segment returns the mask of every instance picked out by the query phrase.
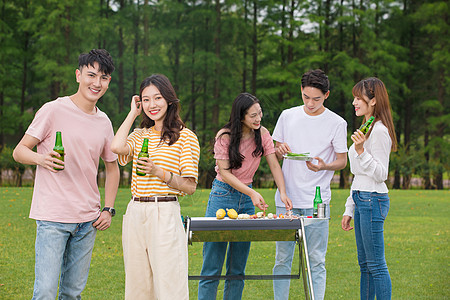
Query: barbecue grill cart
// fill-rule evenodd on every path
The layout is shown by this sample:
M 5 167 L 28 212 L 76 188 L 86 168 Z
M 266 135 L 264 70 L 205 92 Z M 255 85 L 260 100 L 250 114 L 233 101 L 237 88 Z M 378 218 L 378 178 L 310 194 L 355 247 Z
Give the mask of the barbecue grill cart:
M 299 269 L 298 274 L 270 275 L 239 275 L 229 276 L 225 275 L 215 276 L 189 276 L 189 280 L 199 280 L 203 279 L 222 280 L 226 279 L 231 280 L 236 279 L 243 280 L 269 280 L 292 279 L 300 279 L 302 276 L 305 295 L 306 300 L 314 300 L 314 293 L 312 287 L 312 283 L 305 232 L 305 226 L 319 220 L 323 220 L 323 218 L 308 218 L 302 217 L 298 218 L 258 219 L 217 219 L 213 217 L 190 217 L 186 216 L 184 222 L 189 246 L 194 242 L 237 242 L 248 241 L 252 242 L 259 241 L 296 241 L 299 247 Z

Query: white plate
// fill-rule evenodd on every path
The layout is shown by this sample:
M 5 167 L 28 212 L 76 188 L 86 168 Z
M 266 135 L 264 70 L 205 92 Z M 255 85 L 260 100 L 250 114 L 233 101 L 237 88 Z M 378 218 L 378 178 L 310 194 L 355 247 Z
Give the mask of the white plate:
M 284 157 L 283 158 L 287 159 L 303 161 L 312 161 L 313 159 L 313 157 L 307 156 L 287 156 L 286 154 L 282 156 Z

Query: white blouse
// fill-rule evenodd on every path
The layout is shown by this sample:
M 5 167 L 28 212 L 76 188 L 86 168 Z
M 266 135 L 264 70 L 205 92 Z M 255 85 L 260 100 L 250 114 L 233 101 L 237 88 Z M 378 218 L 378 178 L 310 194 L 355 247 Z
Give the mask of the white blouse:
M 354 144 L 349 148 L 348 154 L 350 165 L 350 170 L 354 177 L 351 188 L 350 194 L 345 205 L 346 208 L 344 214 L 348 216 L 353 217 L 355 205 L 352 198 L 352 191 L 363 191 L 370 192 L 387 193 L 388 189 L 385 183 L 388 177 L 389 162 L 389 158 L 391 150 L 392 142 L 387 128 L 381 121 L 377 121 L 373 126 L 372 132 L 368 138 L 364 143 L 364 152 L 360 155 L 356 152 Z

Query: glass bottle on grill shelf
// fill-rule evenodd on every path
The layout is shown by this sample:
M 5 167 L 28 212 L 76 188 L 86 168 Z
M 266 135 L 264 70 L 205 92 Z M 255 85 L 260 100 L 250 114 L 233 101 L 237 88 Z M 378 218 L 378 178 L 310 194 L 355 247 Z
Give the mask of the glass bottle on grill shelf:
M 53 151 L 54 151 L 60 154 L 60 157 L 55 156 L 53 157 L 60 159 L 58 160 L 64 161 L 64 157 L 65 153 L 64 152 L 64 148 L 62 142 L 62 138 L 61 133 L 62 132 L 58 131 L 56 133 L 55 145 L 53 149 Z M 55 170 L 60 171 L 64 169 L 64 166 L 65 165 L 59 164 L 57 165 L 61 165 L 63 168 L 54 168 Z
M 143 145 L 141 150 L 139 154 L 138 155 L 138 159 L 142 157 L 149 157 L 148 150 L 148 139 L 146 138 L 144 138 Z M 136 169 L 136 174 L 140 176 L 145 176 L 146 174 L 146 173 L 138 171 L 137 167 Z
M 371 125 L 374 120 L 374 116 L 371 116 L 365 123 L 360 126 L 359 130 L 362 131 L 363 134 L 366 134 L 370 128 Z
M 316 186 L 315 197 L 313 203 L 313 216 L 316 218 L 318 215 L 318 204 L 322 203 L 321 193 L 320 190 L 320 186 Z

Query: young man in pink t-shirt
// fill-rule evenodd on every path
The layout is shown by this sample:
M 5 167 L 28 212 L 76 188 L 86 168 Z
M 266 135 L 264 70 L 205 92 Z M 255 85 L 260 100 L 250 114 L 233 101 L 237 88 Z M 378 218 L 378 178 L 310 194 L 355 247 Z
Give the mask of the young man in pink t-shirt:
M 37 223 L 35 251 L 35 278 L 33 299 L 55 299 L 59 284 L 59 299 L 79 299 L 87 281 L 93 247 L 97 230 L 105 230 L 110 227 L 112 217 L 115 213 L 114 204 L 120 176 L 116 156 L 110 149 L 110 144 L 114 135 L 112 125 L 108 117 L 96 107 L 97 100 L 107 91 L 114 67 L 112 59 L 108 52 L 102 49 L 95 49 L 79 56 L 79 67 L 76 71 L 76 79 L 79 84 L 78 90 L 74 95 L 59 98 L 43 105 L 36 114 L 34 119 L 14 151 L 13 156 L 16 161 L 25 164 L 37 166 L 30 216 Z M 105 194 L 105 207 L 101 210 L 101 202 L 97 181 L 99 158 L 103 159 L 106 171 Z M 56 131 L 62 132 L 62 140 L 65 152 L 64 161 L 54 150 Z M 32 151 L 36 145 L 37 151 Z

